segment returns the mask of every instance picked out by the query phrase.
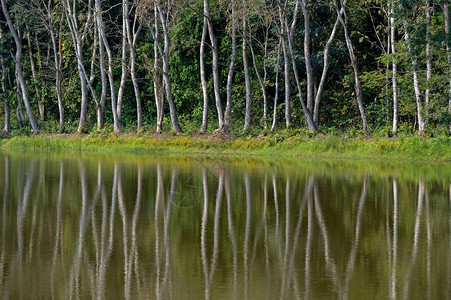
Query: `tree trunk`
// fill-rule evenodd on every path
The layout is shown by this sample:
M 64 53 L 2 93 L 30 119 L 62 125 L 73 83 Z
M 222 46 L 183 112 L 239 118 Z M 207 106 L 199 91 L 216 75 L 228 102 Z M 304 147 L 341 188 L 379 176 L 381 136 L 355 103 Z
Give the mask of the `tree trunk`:
M 449 4 L 447 0 L 446 3 L 444 3 L 442 7 L 444 14 L 445 25 L 446 41 L 447 63 L 448 61 L 448 74 L 451 74 L 450 70 L 451 66 L 450 35 L 450 13 Z M 449 79 L 448 100 L 448 110 L 451 115 L 451 75 L 448 75 L 450 79 Z M 451 131 L 451 125 L 450 123 L 449 127 L 450 133 Z
M 432 74 L 432 68 L 430 44 L 430 35 L 431 17 L 430 8 L 431 10 L 430 4 L 430 0 L 426 0 L 426 5 L 425 9 L 426 17 L 426 78 L 425 103 L 425 115 L 426 113 L 425 124 L 429 123 L 429 119 L 428 106 L 430 102 L 430 81 Z
M 280 58 L 280 46 L 283 38 L 282 35 L 279 39 L 279 41 L 277 51 L 277 62 L 276 66 L 275 83 L 275 93 L 274 100 L 273 113 L 273 117 L 271 129 L 271 132 L 274 132 L 277 120 L 277 108 L 279 91 L 279 78 Z
M 38 81 L 36 73 L 36 68 L 33 57 L 32 49 L 32 45 L 31 41 L 30 32 L 28 28 L 28 26 L 26 26 L 27 34 L 27 41 L 29 58 L 33 81 L 33 87 L 34 85 L 36 95 L 35 96 L 37 100 L 38 108 L 40 117 L 43 122 L 44 120 L 45 114 L 44 110 L 44 106 L 40 100 L 40 95 L 38 87 Z
M 362 91 L 358 66 L 357 59 L 355 55 L 353 46 L 348 31 L 347 23 L 346 6 L 346 1 L 344 1 L 342 5 L 343 14 L 341 14 L 337 7 L 337 13 L 339 20 L 343 27 L 344 31 L 345 39 L 351 61 L 351 64 L 353 68 L 355 84 L 355 91 L 359 109 L 361 115 L 362 121 L 363 129 L 366 135 L 368 135 L 369 131 L 365 112 L 362 99 Z
M 161 133 L 164 113 L 163 107 L 164 103 L 163 83 L 161 79 L 160 72 L 161 68 L 160 63 L 158 47 L 159 40 L 158 19 L 158 14 L 156 6 L 154 12 L 155 26 L 154 49 L 154 72 L 153 76 L 154 86 L 154 93 L 156 105 L 157 114 L 156 127 L 156 133 Z
M 339 20 L 338 16 L 335 23 L 328 40 L 325 45 L 323 57 L 323 69 L 319 85 L 315 94 L 315 100 L 313 114 L 313 119 L 316 126 L 319 126 L 319 110 L 322 93 L 323 92 L 326 79 L 329 65 L 329 52 L 332 42 L 335 37 L 338 28 Z
M 250 127 L 251 121 L 252 97 L 251 83 L 250 79 L 249 66 L 247 48 L 248 48 L 247 41 L 247 1 L 245 0 L 243 2 L 244 10 L 242 35 L 242 47 L 243 63 L 245 82 L 246 107 L 245 110 L 245 118 L 244 131 L 248 131 Z
M 311 112 L 306 105 L 303 98 L 301 84 L 297 70 L 297 68 L 293 52 L 293 44 L 292 40 L 293 36 L 289 33 L 287 36 L 288 44 L 287 51 L 288 56 L 290 59 L 292 64 L 292 68 L 295 76 L 296 86 L 297 86 L 299 99 L 302 107 L 305 120 L 307 124 L 308 129 L 312 132 L 316 132 L 317 130 L 316 124 L 314 123 L 312 114 Z M 287 32 L 289 31 L 287 22 L 284 22 L 285 28 Z
M 101 12 L 98 7 L 98 0 L 96 0 L 96 25 L 93 30 L 97 30 L 98 45 L 99 53 L 99 63 L 101 82 L 101 94 L 99 103 L 96 105 L 97 123 L 97 130 L 102 130 L 104 123 L 104 110 L 106 101 L 107 87 L 108 84 L 107 81 L 105 65 L 105 48 L 103 38 L 101 32 L 100 26 L 101 26 L 99 19 Z M 95 64 L 95 54 L 93 54 L 92 66 L 96 65 Z M 95 51 L 92 52 L 95 53 Z
M 313 68 L 311 58 L 311 49 L 310 26 L 310 22 L 309 13 L 307 7 L 307 0 L 300 1 L 301 9 L 303 14 L 304 22 L 304 57 L 306 70 L 307 80 L 307 107 L 309 111 L 313 112 L 313 103 L 314 105 L 313 98 L 314 89 L 313 80 Z
M 117 101 L 117 106 L 116 111 L 118 119 L 118 122 L 122 124 L 122 107 L 123 99 L 125 88 L 126 81 L 128 73 L 127 60 L 127 29 L 126 24 L 127 20 L 128 12 L 126 13 L 125 9 L 127 8 L 124 4 L 126 1 L 128 4 L 128 0 L 123 0 L 123 4 L 122 11 L 123 9 L 122 36 L 121 61 L 121 78 L 118 92 Z
M 168 20 L 164 16 L 161 7 L 157 6 L 158 11 L 160 18 L 160 22 L 162 26 L 164 41 L 164 49 L 162 57 L 163 69 L 163 76 L 165 87 L 166 93 L 166 97 L 169 105 L 172 124 L 174 130 L 177 135 L 183 133 L 180 127 L 176 110 L 172 95 L 171 85 L 169 77 L 169 44 L 170 46 L 168 27 L 167 29 Z
M 268 128 L 267 127 L 267 120 L 266 122 L 267 114 L 267 96 L 265 84 L 265 79 L 262 79 L 261 75 L 259 71 L 256 63 L 255 54 L 253 48 L 252 43 L 249 43 L 251 52 L 252 59 L 254 67 L 255 72 L 261 88 L 263 97 L 263 118 L 262 120 L 264 129 Z
M 393 101 L 393 116 L 392 135 L 396 135 L 398 127 L 398 98 L 397 75 L 397 64 L 395 56 L 396 52 L 396 48 L 395 41 L 396 43 L 395 29 L 394 8 L 394 4 L 392 1 L 390 12 L 390 38 L 391 52 L 393 56 L 392 67 L 392 79 Z
M 14 27 L 7 8 L 6 4 L 6 0 L 1 0 L 2 9 L 10 31 L 13 36 L 15 43 L 16 47 L 16 51 L 15 62 L 18 80 L 18 85 L 20 86 L 22 93 L 22 97 L 34 134 L 40 134 L 40 129 L 37 123 L 30 104 L 27 90 L 25 82 L 22 71 L 21 59 L 22 53 L 22 45 L 20 40 Z
M 206 18 L 207 22 L 210 41 L 211 45 L 212 53 L 212 61 L 213 81 L 215 100 L 218 117 L 218 124 L 219 122 L 218 130 L 222 131 L 224 124 L 224 119 L 222 106 L 220 94 L 220 90 L 219 67 L 219 56 L 217 42 L 214 32 L 213 24 L 211 18 L 210 11 L 209 0 L 204 0 L 204 14 Z
M 208 29 L 207 24 L 207 18 L 208 17 L 204 16 L 203 28 L 200 49 L 200 74 L 202 87 L 203 97 L 203 115 L 202 124 L 200 132 L 205 133 L 207 129 L 208 123 L 208 94 L 207 81 L 205 75 L 205 66 L 204 57 L 206 38 Z
M 23 112 L 22 106 L 22 102 L 21 98 L 22 98 L 19 86 L 18 85 L 15 92 L 17 100 L 17 104 L 16 113 L 19 126 L 22 129 L 25 125 L 25 118 Z M 17 80 L 17 73 L 16 75 L 16 82 Z
M 141 102 L 140 93 L 137 76 L 136 75 L 136 57 L 135 46 L 136 38 L 138 33 L 135 33 L 134 28 L 133 31 L 130 27 L 129 15 L 128 0 L 124 0 L 122 5 L 125 5 L 124 11 L 125 15 L 125 21 L 127 37 L 130 53 L 130 72 L 135 95 L 136 104 L 137 110 L 137 131 L 141 130 L 143 124 L 142 117 L 142 109 Z
M 230 131 L 231 116 L 232 96 L 232 85 L 233 81 L 234 69 L 236 58 L 237 47 L 236 34 L 236 9 L 235 0 L 231 0 L 231 14 L 232 30 L 231 34 L 232 44 L 232 50 L 230 63 L 228 72 L 227 81 L 226 91 L 227 95 L 227 100 L 224 119 L 224 126 L 223 130 L 226 132 Z
M 102 49 L 101 42 L 103 42 L 103 46 L 107 53 L 108 61 L 108 68 L 107 72 L 110 88 L 111 105 L 112 107 L 114 132 L 119 132 L 121 126 L 118 120 L 117 113 L 116 95 L 115 90 L 113 74 L 113 58 L 109 43 L 106 37 L 104 27 L 102 15 L 103 12 L 101 7 L 100 0 L 95 0 L 97 24 L 99 35 L 99 42 L 100 50 Z M 100 105 L 104 108 L 104 103 Z
M 419 84 L 419 80 L 417 68 L 417 57 L 413 54 L 412 49 L 410 43 L 410 35 L 408 31 L 407 21 L 404 21 L 405 35 L 405 40 L 408 46 L 408 52 L 410 53 L 411 57 L 412 69 L 414 88 L 415 97 L 417 110 L 418 132 L 419 135 L 423 135 L 424 133 L 425 122 L 422 115 L 423 105 L 421 97 L 421 93 Z
M 77 132 L 81 133 L 86 125 L 86 121 L 88 101 L 88 93 L 90 89 L 97 106 L 99 104 L 96 96 L 88 78 L 83 63 L 83 52 L 82 47 L 87 34 L 92 15 L 91 13 L 91 9 L 92 0 L 88 0 L 88 14 L 85 20 L 83 30 L 79 31 L 79 27 L 77 21 L 78 19 L 75 11 L 72 11 L 72 6 L 69 0 L 64 0 L 63 5 L 69 29 L 72 37 L 77 61 L 77 67 L 81 85 L 81 104 L 79 124 Z M 75 1 L 73 4 L 75 10 Z

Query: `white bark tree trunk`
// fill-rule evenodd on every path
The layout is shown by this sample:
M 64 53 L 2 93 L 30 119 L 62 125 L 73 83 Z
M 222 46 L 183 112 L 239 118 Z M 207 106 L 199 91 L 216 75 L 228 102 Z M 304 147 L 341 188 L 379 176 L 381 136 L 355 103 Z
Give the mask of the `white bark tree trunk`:
M 273 117 L 271 129 L 271 132 L 274 132 L 276 126 L 277 118 L 277 108 L 279 91 L 279 79 L 280 59 L 280 48 L 282 41 L 282 37 L 280 37 L 278 46 L 277 51 L 277 61 L 276 65 L 275 84 L 275 92 L 273 110 Z
M 411 59 L 412 69 L 414 88 L 415 97 L 417 110 L 418 134 L 423 136 L 424 132 L 425 122 L 422 115 L 424 106 L 423 104 L 419 82 L 419 78 L 417 68 L 417 59 L 412 50 L 410 43 L 410 34 L 408 30 L 408 25 L 406 20 L 403 23 L 405 30 L 405 40 L 408 46 L 408 52 L 410 53 Z
M 345 39 L 351 61 L 351 64 L 353 68 L 355 84 L 355 91 L 359 109 L 362 121 L 363 129 L 366 135 L 370 134 L 369 133 L 368 125 L 362 99 L 362 90 L 361 86 L 359 70 L 356 56 L 354 52 L 354 48 L 351 40 L 349 35 L 347 23 L 346 6 L 346 0 L 342 2 L 342 14 L 337 7 L 337 15 L 341 24 L 343 25 Z
M 201 40 L 200 51 L 200 75 L 202 88 L 203 98 L 203 116 L 201 128 L 201 133 L 205 133 L 207 129 L 208 123 L 208 93 L 207 82 L 205 72 L 205 64 L 204 60 L 205 48 L 206 39 L 208 30 L 207 20 L 207 16 L 204 16 L 202 36 Z
M 108 58 L 108 68 L 107 72 L 110 88 L 111 105 L 112 107 L 114 132 L 119 132 L 121 126 L 118 119 L 117 114 L 117 110 L 116 95 L 114 83 L 113 72 L 113 57 L 109 43 L 106 37 L 103 21 L 103 17 L 102 16 L 103 12 L 101 6 L 100 0 L 95 0 L 97 26 L 99 34 L 99 40 L 100 52 L 104 46 L 105 51 L 106 50 Z M 103 81 L 102 79 L 102 86 L 104 86 Z M 103 42 L 103 47 L 101 46 Z M 99 56 L 102 57 L 102 55 Z
M 397 64 L 395 56 L 396 52 L 396 47 L 395 43 L 396 43 L 394 9 L 394 5 L 393 0 L 391 4 L 389 24 L 390 30 L 390 39 L 391 52 L 393 56 L 392 67 L 392 79 L 393 101 L 393 116 L 392 135 L 396 135 L 398 128 L 398 97 L 397 74 Z
M 449 4 L 447 0 L 446 3 L 444 3 L 442 7 L 444 14 L 445 27 L 445 31 L 447 38 L 446 43 L 446 47 L 448 66 L 448 74 L 450 74 L 451 62 L 450 31 L 450 13 Z M 449 79 L 448 100 L 448 106 L 449 106 L 448 110 L 451 115 L 451 75 L 449 75 L 450 79 Z M 451 123 L 449 127 L 451 133 Z
M 130 57 L 130 72 L 135 96 L 137 112 L 137 132 L 141 129 L 143 124 L 142 115 L 142 107 L 139 87 L 138 80 L 136 73 L 136 53 L 135 48 L 136 40 L 140 30 L 141 24 L 135 32 L 135 28 L 130 26 L 128 0 L 124 0 L 122 4 L 126 6 L 123 11 L 125 15 L 125 20 L 127 39 L 129 47 Z M 135 20 L 134 24 L 136 24 L 136 20 L 137 16 L 135 14 Z
M 27 90 L 25 82 L 22 71 L 21 57 L 22 55 L 22 46 L 21 42 L 13 25 L 13 23 L 10 17 L 6 3 L 6 0 L 1 0 L 2 10 L 6 20 L 11 33 L 14 39 L 16 47 L 16 51 L 15 62 L 18 81 L 18 85 L 19 85 L 22 92 L 22 99 L 24 103 L 27 114 L 33 130 L 33 134 L 40 134 L 40 129 L 38 123 L 37 123 L 30 104 Z
M 153 76 L 154 86 L 154 93 L 156 105 L 157 114 L 156 127 L 156 133 L 161 133 L 164 113 L 163 107 L 164 103 L 164 94 L 163 81 L 160 73 L 161 69 L 161 65 L 159 52 L 158 47 L 159 39 L 158 18 L 158 14 L 157 9 L 155 6 L 154 15 L 155 26 L 154 47 L 154 72 Z
M 223 129 L 226 133 L 230 131 L 231 118 L 232 96 L 232 87 L 234 72 L 234 68 L 236 60 L 237 45 L 236 34 L 236 7 L 235 0 L 231 0 L 231 20 L 232 26 L 231 39 L 232 45 L 231 50 L 232 50 L 227 79 L 226 92 L 227 96 L 226 103 L 226 107 L 224 117 L 224 125 Z
M 429 119 L 428 106 L 430 102 L 430 82 L 432 75 L 432 68 L 430 40 L 431 13 L 430 10 L 431 9 L 429 0 L 426 0 L 425 8 L 426 18 L 426 78 L 425 103 L 425 113 L 426 117 L 425 120 L 425 124 L 429 123 Z
M 162 11 L 161 6 L 157 5 L 158 12 L 160 21 L 162 28 L 164 40 L 164 49 L 162 54 L 163 72 L 163 77 L 165 86 L 166 96 L 169 105 L 172 124 L 174 130 L 177 135 L 183 133 L 180 127 L 176 110 L 172 94 L 171 85 L 169 77 L 169 47 L 170 43 L 169 38 L 168 25 L 169 21 L 164 15 Z
M 212 64 L 214 93 L 216 106 L 218 117 L 218 130 L 221 131 L 223 130 L 224 122 L 224 117 L 221 100 L 220 91 L 219 66 L 219 55 L 216 36 L 215 37 L 213 25 L 210 12 L 209 0 L 204 0 L 204 15 L 206 18 L 207 22 L 210 41 L 212 52 Z
M 243 63 L 245 83 L 246 106 L 245 107 L 245 116 L 244 131 L 248 131 L 250 127 L 251 121 L 252 97 L 252 93 L 250 77 L 248 57 L 247 30 L 247 1 L 243 0 L 243 18 L 242 23 L 243 21 L 242 36 L 242 49 Z
M 27 34 L 28 56 L 29 54 L 30 65 L 33 81 L 33 85 L 35 89 L 35 96 L 37 99 L 38 109 L 40 117 L 40 118 L 43 122 L 45 118 L 45 111 L 44 106 L 40 99 L 40 95 L 38 87 L 38 80 L 36 72 L 36 68 L 35 63 L 33 57 L 32 49 L 32 45 L 30 33 L 28 26 L 26 26 Z

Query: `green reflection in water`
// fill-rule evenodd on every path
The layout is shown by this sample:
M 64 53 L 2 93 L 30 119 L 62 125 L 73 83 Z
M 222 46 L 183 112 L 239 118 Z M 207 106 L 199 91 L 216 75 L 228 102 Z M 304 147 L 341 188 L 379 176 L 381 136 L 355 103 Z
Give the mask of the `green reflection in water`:
M 117 299 L 317 299 L 321 298 L 358 299 L 445 299 L 451 297 L 451 167 L 446 164 L 435 164 L 400 162 L 244 159 L 236 157 L 200 157 L 124 155 L 42 153 L 1 153 L 0 158 L 1 242 L 0 265 L 0 297 L 7 299 L 24 298 L 63 299 L 80 298 Z

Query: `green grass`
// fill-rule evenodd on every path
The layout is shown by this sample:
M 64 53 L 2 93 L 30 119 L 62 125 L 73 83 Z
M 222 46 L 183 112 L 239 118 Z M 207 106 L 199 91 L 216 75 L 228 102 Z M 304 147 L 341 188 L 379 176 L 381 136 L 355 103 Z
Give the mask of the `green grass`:
M 20 149 L 38 151 L 56 150 L 69 151 L 133 152 L 158 153 L 199 153 L 278 156 L 295 157 L 323 157 L 369 159 L 399 159 L 447 161 L 451 160 L 451 137 L 423 138 L 414 136 L 399 138 L 364 138 L 334 137 L 319 135 L 310 137 L 301 135 L 289 136 L 244 137 L 240 137 L 230 140 L 224 141 L 205 139 L 199 139 L 187 136 L 180 136 L 157 138 L 125 135 L 121 136 L 110 134 L 101 136 L 93 135 L 83 137 L 77 136 L 65 137 L 40 135 L 42 136 L 18 136 L 0 141 L 0 149 Z

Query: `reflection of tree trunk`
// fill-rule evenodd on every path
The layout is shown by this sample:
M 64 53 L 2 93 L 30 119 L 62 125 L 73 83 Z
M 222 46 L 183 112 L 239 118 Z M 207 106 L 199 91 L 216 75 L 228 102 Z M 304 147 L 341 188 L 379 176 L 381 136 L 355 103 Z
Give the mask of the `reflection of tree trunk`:
M 154 223 L 155 231 L 155 250 L 156 278 L 156 285 L 155 287 L 156 299 L 161 299 L 162 297 L 160 286 L 161 279 L 160 278 L 161 271 L 160 266 L 160 259 L 161 261 L 160 254 L 160 218 L 164 218 L 164 212 L 162 207 L 164 206 L 164 193 L 163 178 L 162 173 L 161 164 L 157 163 L 157 185 L 155 205 L 155 219 Z
M 10 157 L 5 155 L 4 160 L 5 165 L 4 176 L 4 187 L 3 194 L 2 217 L 2 232 L 1 243 L 0 266 L 0 291 L 4 290 L 3 283 L 4 285 L 4 276 L 5 254 L 5 249 L 6 247 L 5 242 L 7 223 L 6 219 L 7 215 L 7 202 L 9 198 L 10 176 L 11 172 L 10 163 Z
M 277 187 L 277 183 L 276 178 L 274 172 L 272 175 L 272 182 L 274 198 L 274 203 L 276 218 L 276 228 L 275 232 L 276 238 L 276 243 L 278 246 L 278 253 L 277 257 L 279 258 L 279 264 L 281 267 L 282 263 L 282 259 L 281 252 L 282 254 L 281 245 L 280 234 L 279 215 L 280 215 L 279 210 L 278 198 Z
M 246 219 L 244 243 L 244 250 L 243 254 L 244 260 L 244 298 L 248 300 L 249 284 L 249 267 L 248 263 L 249 255 L 249 243 L 251 226 L 252 206 L 252 196 L 251 192 L 250 177 L 246 170 L 244 176 L 245 183 L 246 203 Z
M 227 201 L 227 209 L 228 229 L 230 237 L 232 249 L 233 265 L 233 299 L 237 299 L 238 281 L 237 283 L 238 271 L 238 264 L 237 245 L 234 227 L 233 223 L 232 198 L 231 192 L 230 175 L 230 170 L 226 170 L 225 179 L 225 190 Z
M 397 180 L 393 178 L 393 232 L 392 253 L 392 257 L 391 264 L 392 262 L 391 274 L 390 287 L 391 285 L 390 294 L 390 299 L 396 299 L 397 297 L 396 289 L 397 283 L 397 279 L 396 281 L 397 275 L 397 258 L 398 236 L 398 187 Z
M 418 244 L 420 232 L 420 225 L 423 205 L 425 194 L 424 180 L 420 178 L 419 184 L 416 218 L 414 229 L 413 243 L 412 248 L 411 259 L 406 273 L 406 277 L 404 282 L 403 295 L 403 299 L 409 299 L 409 294 L 408 296 L 410 286 L 410 282 L 413 268 L 416 262 L 418 253 Z
M 26 181 L 25 186 L 23 184 L 24 169 L 22 165 L 17 168 L 18 178 L 19 176 L 18 185 L 19 189 L 21 189 L 23 185 L 24 187 L 23 189 L 18 191 L 17 212 L 17 249 L 16 254 L 11 260 L 7 278 L 4 283 L 3 296 L 4 299 L 9 299 L 9 287 L 14 278 L 16 274 L 17 268 L 22 269 L 23 256 L 24 236 L 24 224 L 31 192 L 31 190 L 34 185 L 35 178 L 36 174 L 36 162 L 37 161 L 33 160 L 27 172 L 28 176 Z

